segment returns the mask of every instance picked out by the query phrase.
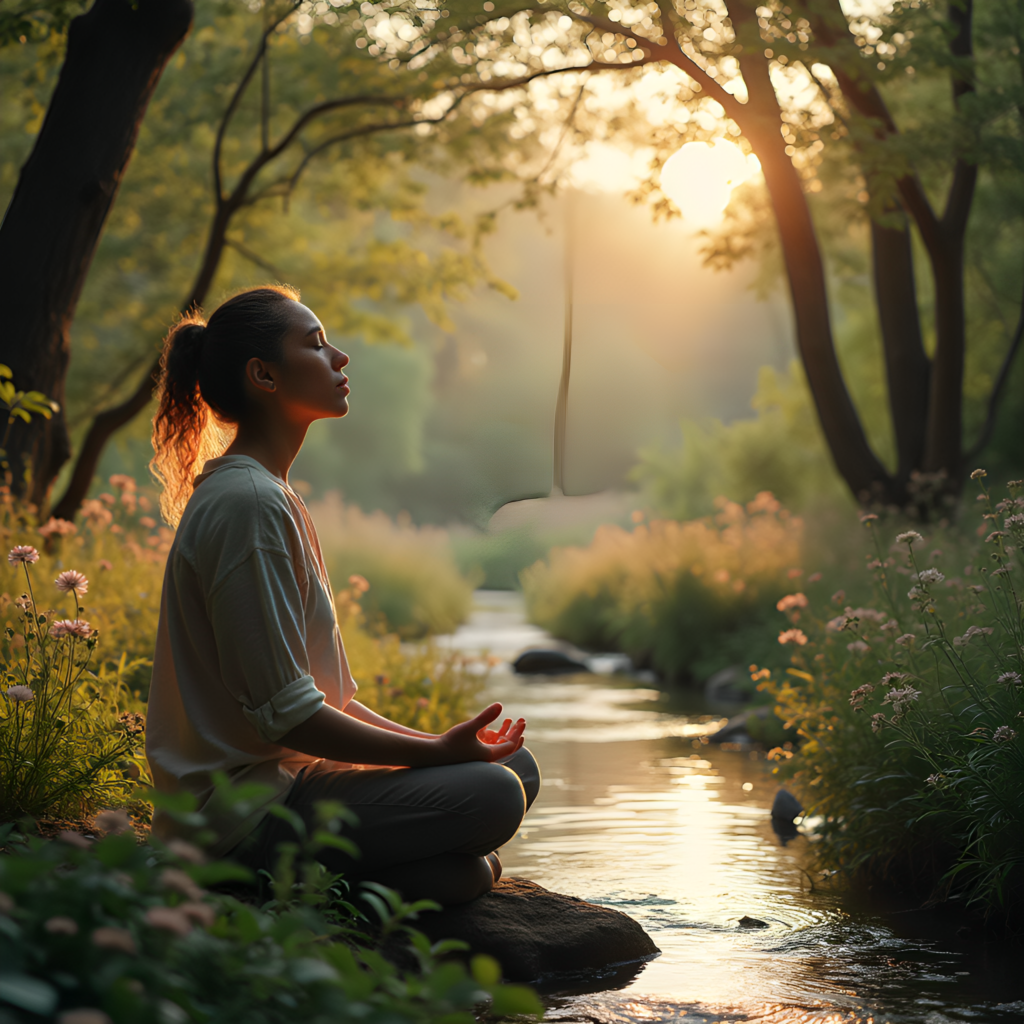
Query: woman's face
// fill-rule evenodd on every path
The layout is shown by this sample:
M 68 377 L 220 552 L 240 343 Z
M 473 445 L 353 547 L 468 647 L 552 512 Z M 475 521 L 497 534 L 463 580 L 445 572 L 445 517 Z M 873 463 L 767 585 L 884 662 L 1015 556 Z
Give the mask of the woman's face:
M 295 301 L 291 317 L 292 323 L 283 340 L 282 362 L 264 364 L 264 371 L 274 386 L 269 391 L 290 420 L 311 422 L 316 419 L 343 417 L 349 410 L 348 397 L 349 393 L 348 378 L 342 371 L 349 362 L 349 356 L 328 343 L 323 326 L 313 312 Z

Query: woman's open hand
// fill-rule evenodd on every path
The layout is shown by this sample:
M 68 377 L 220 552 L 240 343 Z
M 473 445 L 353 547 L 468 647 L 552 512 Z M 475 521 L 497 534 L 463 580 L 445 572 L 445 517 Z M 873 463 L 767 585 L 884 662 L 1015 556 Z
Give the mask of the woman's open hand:
M 498 731 L 487 727 L 501 715 L 502 707 L 501 703 L 494 703 L 469 720 L 456 725 L 439 738 L 449 752 L 460 760 L 471 760 L 496 761 L 515 753 L 522 745 L 526 722 L 521 718 L 514 724 L 507 718 Z

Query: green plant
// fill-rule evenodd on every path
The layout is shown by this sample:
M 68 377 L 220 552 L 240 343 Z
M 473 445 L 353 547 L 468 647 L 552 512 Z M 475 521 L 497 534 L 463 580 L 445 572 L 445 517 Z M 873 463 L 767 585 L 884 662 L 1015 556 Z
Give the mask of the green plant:
M 15 601 L 21 631 L 8 624 L 5 635 L 13 654 L 3 665 L 0 717 L 0 822 L 27 816 L 78 816 L 93 811 L 99 802 L 125 800 L 145 767 L 139 749 L 144 720 L 137 712 L 119 711 L 110 698 L 127 697 L 118 681 L 88 671 L 99 638 L 96 630 L 82 618 L 79 597 L 88 591 L 88 579 L 81 573 L 70 569 L 57 575 L 55 589 L 74 598 L 75 618 L 61 618 L 51 610 L 40 611 L 29 567 L 40 559 L 36 548 L 20 544 L 9 551 L 8 562 L 23 570 L 27 592 Z
M 67 1024 L 152 1024 L 244 1021 L 248 1024 L 334 1024 L 344 1021 L 474 1024 L 473 1008 L 490 1000 L 492 1012 L 540 1014 L 541 1006 L 530 989 L 499 984 L 500 968 L 487 957 L 474 957 L 469 968 L 439 959 L 464 944 L 448 941 L 432 945 L 409 924 L 433 903 L 404 904 L 394 893 L 376 886 L 364 898 L 381 918 L 377 928 L 347 898 L 347 885 L 311 860 L 318 846 L 342 842 L 340 808 L 323 806 L 320 827 L 286 854 L 272 880 L 275 897 L 260 906 L 205 887 L 252 881 L 251 874 L 230 861 L 208 861 L 199 846 L 180 840 L 139 845 L 124 812 L 105 812 L 97 822 L 108 833 L 95 844 L 75 832 L 63 832 L 57 841 L 16 835 L 8 825 L 0 834 L 0 959 L 0 1020 L 5 1024 L 41 1020 Z M 419 968 L 399 971 L 373 948 L 381 935 L 404 935 Z M 170 811 L 202 832 L 204 823 L 188 793 L 159 800 Z M 253 786 L 233 788 L 222 778 L 219 792 L 238 806 L 263 798 Z
M 557 548 L 521 575 L 531 621 L 585 648 L 622 651 L 670 677 L 705 675 L 734 662 L 747 663 L 755 655 L 750 646 L 764 641 L 762 622 L 792 579 L 800 575 L 802 522 L 782 508 L 769 493 L 762 493 L 745 507 L 719 498 L 717 516 L 690 522 L 655 520 L 629 531 L 616 527 L 601 527 L 588 547 Z
M 921 533 L 906 529 L 885 551 L 877 516 L 863 517 L 878 546 L 870 564 L 877 590 L 874 607 L 842 609 L 843 595 L 837 593 L 832 611 L 813 613 L 801 593 L 785 607 L 792 625 L 780 635 L 795 652 L 786 673 L 754 672 L 762 687 L 776 699 L 778 715 L 796 727 L 803 740 L 798 750 L 772 752 L 786 762 L 777 770 L 797 786 L 818 822 L 820 856 L 831 866 L 907 884 L 934 900 L 951 899 L 993 917 L 1019 920 L 1024 907 L 1024 812 L 1019 796 L 1024 789 L 1024 662 L 1024 592 L 1020 554 L 1024 536 L 1024 482 L 1011 481 L 1009 498 L 994 504 L 978 470 L 972 476 L 982 484 L 984 542 L 973 547 L 966 566 L 956 538 L 948 535 L 930 554 Z
M 473 583 L 457 570 L 445 531 L 434 527 L 416 527 L 405 515 L 393 520 L 381 512 L 366 514 L 354 506 L 347 506 L 333 493 L 311 507 L 331 575 L 338 580 L 359 574 L 371 584 L 363 603 L 368 627 L 379 632 L 394 632 L 405 640 L 453 631 L 468 615 L 472 601 Z

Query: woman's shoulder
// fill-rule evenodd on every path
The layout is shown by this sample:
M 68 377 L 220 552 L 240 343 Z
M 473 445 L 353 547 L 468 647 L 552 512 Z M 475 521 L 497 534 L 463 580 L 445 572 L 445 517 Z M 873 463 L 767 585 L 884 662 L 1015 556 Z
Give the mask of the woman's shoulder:
M 215 551 L 222 563 L 225 556 L 240 560 L 257 548 L 287 555 L 293 554 L 296 529 L 295 515 L 284 486 L 255 460 L 242 456 L 229 456 L 207 462 L 203 473 L 197 478 L 195 488 L 178 528 L 179 547 L 185 556 Z

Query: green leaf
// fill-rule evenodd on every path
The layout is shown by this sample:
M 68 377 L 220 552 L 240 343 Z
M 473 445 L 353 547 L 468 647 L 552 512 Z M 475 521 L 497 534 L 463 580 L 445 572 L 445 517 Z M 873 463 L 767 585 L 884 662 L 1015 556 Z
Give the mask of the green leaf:
M 0 999 L 29 1012 L 42 1016 L 51 1014 L 56 1007 L 59 997 L 55 988 L 43 981 L 21 974 L 1 974 L 0 979 Z
M 501 979 L 501 967 L 493 957 L 481 954 L 473 957 L 470 963 L 472 977 L 483 987 L 490 988 L 498 984 Z
M 543 1015 L 544 1009 L 537 994 L 530 988 L 518 985 L 502 985 L 493 992 L 491 1013 L 500 1016 L 518 1014 L 526 1014 L 535 1015 L 539 1020 Z

